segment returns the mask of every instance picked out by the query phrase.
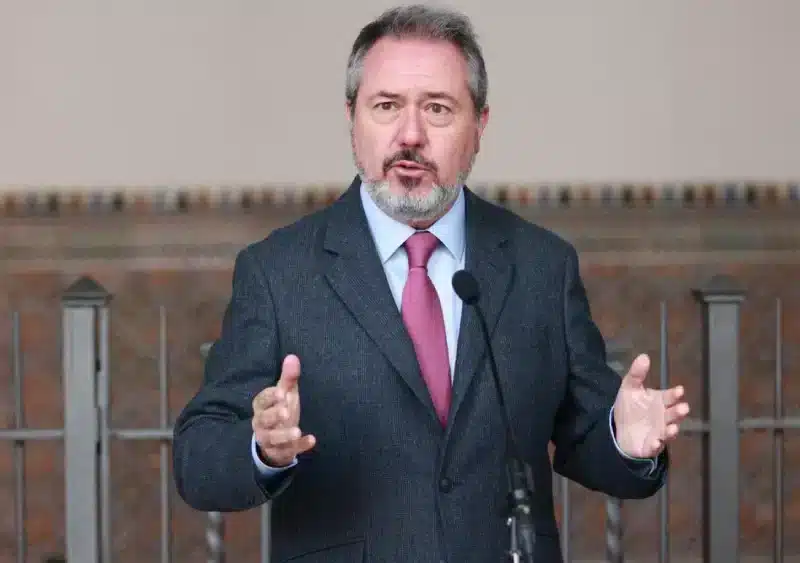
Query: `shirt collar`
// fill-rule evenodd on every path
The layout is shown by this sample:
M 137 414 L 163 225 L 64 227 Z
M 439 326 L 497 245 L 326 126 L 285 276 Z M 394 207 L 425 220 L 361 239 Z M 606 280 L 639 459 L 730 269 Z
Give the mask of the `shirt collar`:
M 416 230 L 411 227 L 392 218 L 378 208 L 362 183 L 360 187 L 360 192 L 363 208 L 382 263 L 385 264 L 392 256 Z M 464 254 L 465 246 L 465 206 L 463 188 L 459 190 L 457 199 L 445 215 L 432 225 L 428 230 L 436 236 L 452 256 L 457 260 L 461 260 Z

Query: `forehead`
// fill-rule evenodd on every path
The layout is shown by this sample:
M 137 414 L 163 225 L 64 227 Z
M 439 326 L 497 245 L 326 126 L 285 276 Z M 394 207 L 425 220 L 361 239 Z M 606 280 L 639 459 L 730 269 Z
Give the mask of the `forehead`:
M 458 98 L 469 96 L 468 83 L 468 67 L 465 59 L 458 47 L 449 42 L 437 40 L 384 37 L 375 43 L 364 58 L 360 89 L 365 98 L 381 91 L 388 91 L 393 93 L 410 95 L 427 91 L 444 92 Z

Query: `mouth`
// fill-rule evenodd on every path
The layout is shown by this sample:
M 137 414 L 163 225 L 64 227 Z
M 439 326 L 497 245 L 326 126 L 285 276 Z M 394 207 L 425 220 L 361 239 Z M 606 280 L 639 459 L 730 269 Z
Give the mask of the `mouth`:
M 410 161 L 399 161 L 391 167 L 395 171 L 406 176 L 416 177 L 420 177 L 428 171 L 426 167 Z

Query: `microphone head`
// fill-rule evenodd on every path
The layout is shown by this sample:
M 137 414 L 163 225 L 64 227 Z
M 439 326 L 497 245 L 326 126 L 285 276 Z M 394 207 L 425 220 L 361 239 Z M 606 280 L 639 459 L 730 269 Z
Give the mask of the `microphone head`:
M 472 274 L 465 270 L 459 270 L 453 275 L 452 282 L 453 289 L 461 300 L 468 305 L 472 305 L 476 304 L 480 296 L 480 291 L 478 283 L 476 279 Z

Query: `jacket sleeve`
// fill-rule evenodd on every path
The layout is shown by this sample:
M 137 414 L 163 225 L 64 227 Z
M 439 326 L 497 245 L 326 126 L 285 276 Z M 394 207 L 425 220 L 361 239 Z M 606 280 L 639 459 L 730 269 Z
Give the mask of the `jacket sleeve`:
M 602 335 L 592 318 L 585 288 L 580 276 L 578 258 L 574 248 L 570 246 L 565 265 L 563 301 L 565 340 L 568 352 L 569 377 L 566 396 L 556 416 L 553 434 L 555 471 L 585 487 L 622 499 L 645 498 L 655 494 L 665 481 L 668 463 L 666 449 L 657 460 L 653 469 L 651 460 L 642 461 L 625 458 L 616 446 L 609 418 L 621 381 L 617 373 L 607 364 L 605 344 Z
M 226 512 L 245 510 L 259 506 L 281 492 L 291 481 L 293 470 L 286 470 L 268 480 L 258 474 L 252 454 L 252 401 L 261 390 L 278 382 L 280 368 L 278 336 L 274 304 L 266 279 L 249 248 L 238 253 L 234 267 L 231 297 L 222 320 L 221 334 L 209 350 L 202 387 L 183 409 L 174 426 L 173 462 L 176 489 L 186 503 L 197 510 Z

